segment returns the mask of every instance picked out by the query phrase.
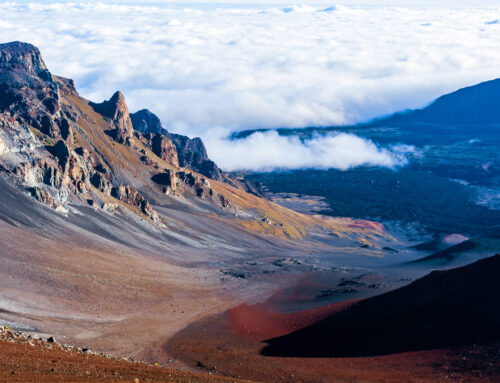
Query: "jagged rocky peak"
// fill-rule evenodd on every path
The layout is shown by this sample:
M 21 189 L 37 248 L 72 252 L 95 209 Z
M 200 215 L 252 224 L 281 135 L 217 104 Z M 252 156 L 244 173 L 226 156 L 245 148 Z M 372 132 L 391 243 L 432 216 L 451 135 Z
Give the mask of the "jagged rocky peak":
M 92 149 L 96 138 L 85 129 L 87 125 L 78 122 L 91 120 L 79 107 L 79 102 L 86 102 L 79 98 L 72 80 L 52 75 L 48 70 L 37 48 L 29 44 L 16 43 L 0 44 L 0 172 L 11 175 L 12 181 L 29 192 L 34 199 L 52 208 L 65 207 L 69 201 L 78 204 L 82 202 L 96 206 L 100 203 L 104 206 L 115 200 L 129 206 L 133 211 L 159 223 L 159 219 L 155 212 L 140 191 L 127 184 L 131 177 L 116 178 L 111 176 L 111 170 L 102 166 L 113 161 L 99 152 Z M 109 101 L 94 106 L 98 112 L 109 119 L 107 132 L 111 132 L 116 140 L 125 143 L 132 135 L 133 129 L 125 99 L 121 93 L 117 91 Z
M 176 147 L 179 154 L 179 165 L 194 170 L 207 177 L 216 180 L 222 180 L 225 178 L 223 173 L 214 162 L 209 159 L 206 148 L 202 140 L 198 137 L 191 139 L 182 135 L 170 134 L 170 137 Z
M 116 91 L 110 99 L 101 103 L 90 103 L 94 110 L 112 121 L 115 127 L 113 133 L 114 139 L 120 143 L 126 143 L 133 133 L 133 127 L 131 119 L 124 95 L 120 91 Z
M 197 137 L 191 139 L 186 136 L 170 133 L 163 127 L 159 118 L 153 113 L 146 108 L 130 115 L 134 130 L 143 134 L 148 140 L 148 144 L 152 151 L 159 157 L 173 165 L 187 168 L 199 173 L 209 178 L 220 181 L 224 179 L 223 172 L 217 167 L 215 163 L 208 158 L 206 147 L 201 139 Z
M 17 119 L 19 123 L 28 125 L 53 138 L 62 138 L 67 139 L 69 135 L 69 124 L 60 112 L 61 105 L 60 100 L 59 87 L 47 68 L 38 49 L 30 44 L 14 42 L 12 43 L 0 44 L 0 112 L 6 112 Z
M 39 50 L 33 45 L 16 41 L 4 44 L 0 44 L 0 68 L 12 70 L 21 70 L 33 76 L 36 76 L 46 80 L 50 79 L 51 76 L 42 58 Z
M 130 115 L 134 130 L 135 130 L 143 134 L 154 133 L 163 133 L 164 131 L 163 127 L 159 118 L 153 113 L 147 109 L 143 109 L 135 113 L 130 114 Z
M 92 103 L 79 96 L 71 80 L 53 75 L 47 69 L 38 49 L 29 44 L 10 43 L 0 45 L 0 172 L 11 175 L 12 181 L 29 193 L 36 200 L 52 208 L 66 208 L 68 203 L 89 205 L 109 211 L 108 206 L 120 206 L 162 225 L 160 219 L 146 198 L 157 198 L 162 196 L 161 192 L 185 196 L 194 196 L 223 207 L 229 206 L 229 202 L 213 191 L 206 177 L 214 178 L 207 169 L 218 169 L 208 158 L 202 140 L 171 134 L 163 129 L 157 116 L 145 109 L 130 116 L 123 93 L 117 92 L 108 100 L 101 103 Z M 110 138 L 126 146 L 118 150 L 108 150 L 109 146 L 116 145 Z M 136 168 L 127 165 L 136 158 L 145 166 Z M 91 106 L 105 121 L 87 112 L 87 105 Z M 181 168 L 179 158 L 183 161 L 182 167 L 192 169 L 193 173 Z M 163 160 L 158 164 L 151 152 Z M 135 135 L 132 117 L 137 128 Z M 103 130 L 95 130 L 96 123 Z M 178 154 L 178 147 L 184 152 Z
M 113 120 L 119 117 L 125 113 L 128 113 L 128 108 L 126 104 L 124 95 L 120 91 L 116 91 L 110 99 L 102 102 L 103 103 L 92 103 L 93 108 L 99 113 L 108 118 Z

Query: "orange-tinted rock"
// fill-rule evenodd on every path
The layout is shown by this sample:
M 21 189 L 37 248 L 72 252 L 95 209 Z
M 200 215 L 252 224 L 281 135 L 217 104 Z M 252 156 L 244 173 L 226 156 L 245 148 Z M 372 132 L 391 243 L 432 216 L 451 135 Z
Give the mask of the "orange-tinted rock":
M 131 138 L 133 134 L 133 128 L 128 109 L 123 94 L 117 90 L 110 100 L 98 104 L 96 103 L 91 103 L 91 105 L 95 111 L 99 113 L 105 117 L 110 119 L 114 125 L 114 129 L 111 133 L 112 137 L 119 143 L 127 143 L 127 140 Z
M 178 156 L 177 150 L 175 146 L 170 139 L 163 135 L 158 133 L 154 134 L 148 134 L 150 148 L 158 157 L 167 162 L 174 167 L 179 167 Z

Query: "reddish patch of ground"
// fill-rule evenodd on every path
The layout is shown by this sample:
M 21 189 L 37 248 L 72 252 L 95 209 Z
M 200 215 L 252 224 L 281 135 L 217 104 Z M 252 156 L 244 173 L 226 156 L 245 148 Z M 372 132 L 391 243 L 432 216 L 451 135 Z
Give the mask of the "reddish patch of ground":
M 496 341 L 485 343 L 418 351 L 411 351 L 375 356 L 351 357 L 298 357 L 266 356 L 261 353 L 266 344 L 264 340 L 275 337 L 280 337 L 308 327 L 328 317 L 352 310 L 354 301 L 349 301 L 292 313 L 280 313 L 276 307 L 280 307 L 276 301 L 277 297 L 273 296 L 268 302 L 250 306 L 242 305 L 230 310 L 223 315 L 218 315 L 190 325 L 171 339 L 164 347 L 165 354 L 183 361 L 189 366 L 221 375 L 254 380 L 268 383 L 277 382 L 294 382 L 385 383 L 417 383 L 452 382 L 475 383 L 500 382 L 500 342 Z
M 264 303 L 253 305 L 241 305 L 227 311 L 227 315 L 230 329 L 240 336 L 253 340 L 259 341 L 288 334 L 313 324 L 350 306 L 355 300 L 345 301 L 346 302 L 335 303 L 307 310 L 300 311 L 295 313 L 280 314 L 273 309 L 270 304 Z
M 444 271 L 435 271 L 408 285 L 384 294 L 365 299 L 341 312 L 313 325 L 285 336 L 275 337 L 266 342 L 270 344 L 262 352 L 269 356 L 318 357 L 358 357 L 393 354 L 410 351 L 429 350 L 454 346 L 466 346 L 480 341 L 485 343 L 500 341 L 500 331 L 498 319 L 500 315 L 500 281 L 497 276 L 500 271 L 500 254 L 473 263 L 469 265 Z
M 253 380 L 267 383 L 280 382 L 294 382 L 386 383 L 432 383 L 437 382 L 486 383 L 500 382 L 500 343 L 485 345 L 475 345 L 468 347 L 402 353 L 375 357 L 351 358 L 325 358 L 267 357 L 259 353 L 266 344 L 256 339 L 290 331 L 290 321 L 294 322 L 288 313 L 280 319 L 279 314 L 260 311 L 258 307 L 247 307 L 243 306 L 226 315 L 216 316 L 189 326 L 173 338 L 164 348 L 167 353 L 194 368 L 220 375 Z M 298 325 L 303 314 L 296 316 Z M 276 324 L 276 318 L 282 326 Z
M 0 383 L 27 382 L 63 382 L 67 383 L 74 382 L 102 383 L 121 382 L 163 382 L 176 383 L 199 382 L 234 382 L 235 380 L 221 377 L 198 374 L 173 370 L 163 367 L 108 358 L 59 349 L 60 348 L 44 345 L 36 345 L 32 346 L 24 343 L 14 343 L 0 339 Z

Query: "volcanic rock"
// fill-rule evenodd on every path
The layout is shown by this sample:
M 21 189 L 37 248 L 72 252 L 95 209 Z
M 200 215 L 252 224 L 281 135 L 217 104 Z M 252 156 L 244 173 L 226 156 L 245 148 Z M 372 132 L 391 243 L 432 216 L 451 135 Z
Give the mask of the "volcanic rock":
M 149 145 L 151 149 L 158 157 L 167 162 L 174 167 L 179 167 L 178 156 L 177 150 L 175 146 L 172 142 L 167 136 L 157 133 L 147 134 L 149 141 Z
M 111 133 L 113 138 L 120 143 L 126 143 L 129 138 L 132 137 L 133 131 L 133 126 L 125 100 L 124 96 L 121 92 L 117 91 L 110 99 L 101 103 L 90 103 L 93 108 L 97 112 L 110 119 L 114 125 L 115 129 Z
M 143 134 L 148 138 L 150 148 L 159 157 L 167 161 L 177 167 L 184 167 L 204 175 L 209 178 L 220 181 L 228 179 L 212 160 L 209 159 L 205 146 L 200 138 L 195 138 L 191 139 L 186 136 L 169 133 L 163 127 L 159 118 L 150 111 L 145 109 L 130 115 L 134 130 Z
M 55 138 L 60 137 L 60 131 L 58 119 L 60 120 L 60 98 L 57 85 L 44 63 L 38 49 L 30 44 L 15 42 L 0 45 L 0 112 L 7 112 L 12 116 L 16 116 L 17 120 L 32 126 L 48 136 Z
M 135 113 L 129 114 L 133 125 L 133 129 L 143 134 L 154 133 L 162 133 L 165 131 L 162 126 L 160 119 L 153 113 L 147 109 L 143 109 Z
M 36 187 L 29 189 L 30 192 L 34 199 L 50 207 L 54 207 L 55 205 L 52 195 L 47 191 L 43 189 Z
M 39 77 L 47 80 L 52 78 L 52 77 L 45 64 L 38 49 L 34 46 L 30 44 L 19 42 L 11 42 L 13 43 L 1 44 L 0 47 L 0 70 L 4 69 L 21 71 L 33 76 Z

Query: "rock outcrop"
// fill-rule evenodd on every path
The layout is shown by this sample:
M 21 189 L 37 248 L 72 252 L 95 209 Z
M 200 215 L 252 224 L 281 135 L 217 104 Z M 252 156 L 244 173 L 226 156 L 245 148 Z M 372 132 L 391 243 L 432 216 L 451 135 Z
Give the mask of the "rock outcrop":
M 134 130 L 144 135 L 148 138 L 151 149 L 157 156 L 177 166 L 184 167 L 199 173 L 211 179 L 221 181 L 228 181 L 231 177 L 226 176 L 208 156 L 206 148 L 201 139 L 197 137 L 192 139 L 186 136 L 170 133 L 164 129 L 159 118 L 155 114 L 148 110 L 141 110 L 131 115 Z M 232 184 L 236 180 L 231 180 Z M 172 149 L 175 148 L 175 153 Z
M 0 45 L 0 112 L 10 117 L 11 122 L 17 121 L 28 125 L 53 138 L 68 139 L 69 124 L 65 117 L 60 111 L 60 98 L 57 84 L 45 65 L 37 48 L 29 44 L 14 42 Z
M 164 132 L 160 119 L 153 113 L 147 109 L 143 109 L 135 113 L 130 114 L 130 115 L 134 130 L 135 130 L 143 134 L 154 133 L 160 133 Z
M 198 174 L 187 171 L 182 171 L 166 170 L 162 172 L 154 175 L 152 179 L 155 183 L 161 186 L 164 194 L 178 194 L 179 192 L 182 194 L 189 192 L 204 200 L 211 201 L 214 205 L 218 205 L 222 208 L 226 208 L 230 206 L 230 201 L 223 195 L 215 193 L 211 187 L 210 182 L 207 178 Z
M 46 80 L 53 79 L 45 64 L 38 49 L 34 46 L 30 44 L 18 42 L 11 42 L 13 43 L 1 44 L 0 59 L 0 70 L 12 70 L 25 73 L 28 75 L 39 77 Z
M 117 91 L 110 99 L 101 103 L 90 103 L 94 110 L 110 120 L 114 126 L 114 128 L 111 132 L 112 137 L 119 143 L 127 143 L 129 139 L 133 136 L 133 127 L 129 112 L 123 95 L 121 92 Z
M 136 189 L 127 185 L 127 186 L 120 185 L 119 187 L 113 187 L 111 190 L 111 196 L 129 205 L 139 208 L 142 213 L 155 221 L 158 221 L 158 216 L 149 203 Z
M 200 138 L 197 137 L 192 139 L 182 135 L 173 134 L 169 134 L 170 139 L 171 139 L 176 147 L 179 154 L 179 165 L 193 170 L 202 174 L 211 179 L 222 181 L 223 177 L 222 171 L 218 168 L 214 162 L 209 159 L 205 146 Z
M 110 160 L 104 153 L 95 150 L 96 144 L 78 123 L 79 120 L 91 121 L 78 106 L 65 96 L 78 97 L 73 81 L 52 75 L 47 68 L 37 48 L 29 44 L 15 42 L 0 45 L 0 167 L 4 172 L 14 175 L 34 199 L 52 208 L 66 204 L 69 200 L 80 201 L 102 200 L 104 205 L 106 198 L 114 198 L 134 208 L 151 220 L 158 222 L 159 218 L 143 195 L 135 188 L 116 177 L 108 164 Z M 134 132 L 124 96 L 117 91 L 111 99 L 100 104 L 92 104 L 95 110 L 105 118 L 108 122 L 110 136 L 118 143 L 129 144 Z M 80 146 L 83 142 L 78 141 L 79 133 L 88 148 Z M 165 144 L 159 146 L 166 152 Z
M 229 200 L 212 189 L 209 179 L 227 182 L 237 182 L 222 172 L 208 157 L 206 149 L 201 139 L 172 134 L 164 130 L 158 117 L 146 109 L 130 115 L 124 96 L 118 91 L 108 100 L 101 103 L 95 103 L 82 99 L 77 92 L 72 80 L 52 75 L 47 68 L 37 48 L 29 44 L 15 42 L 0 45 L 0 171 L 13 175 L 26 192 L 39 202 L 59 211 L 67 211 L 66 205 L 70 202 L 88 205 L 111 212 L 120 206 L 128 206 L 130 210 L 154 222 L 161 222 L 145 195 L 156 197 L 171 194 L 185 198 L 197 198 L 222 209 L 230 206 Z
M 177 185 L 178 180 L 176 176 L 176 172 L 172 170 L 166 170 L 163 172 L 159 173 L 152 176 L 152 180 L 158 185 L 162 186 L 162 190 L 164 194 L 169 194 L 176 191 Z
M 148 141 L 148 145 L 151 149 L 154 154 L 174 167 L 179 167 L 178 153 L 176 147 L 170 139 L 166 136 L 160 133 L 150 133 L 146 135 Z

